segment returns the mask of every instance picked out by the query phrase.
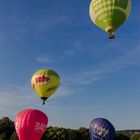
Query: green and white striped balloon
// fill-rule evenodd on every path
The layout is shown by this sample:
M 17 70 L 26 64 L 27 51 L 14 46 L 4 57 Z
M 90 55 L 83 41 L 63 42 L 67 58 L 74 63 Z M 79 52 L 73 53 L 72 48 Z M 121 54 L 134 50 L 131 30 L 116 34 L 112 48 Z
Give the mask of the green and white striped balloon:
M 116 29 L 124 23 L 124 22 L 128 17 L 130 13 L 131 9 L 131 0 L 92 0 L 90 4 L 89 11 L 89 12 L 91 19 L 96 25 L 104 30 L 109 33 L 109 38 L 114 38 L 114 34 Z

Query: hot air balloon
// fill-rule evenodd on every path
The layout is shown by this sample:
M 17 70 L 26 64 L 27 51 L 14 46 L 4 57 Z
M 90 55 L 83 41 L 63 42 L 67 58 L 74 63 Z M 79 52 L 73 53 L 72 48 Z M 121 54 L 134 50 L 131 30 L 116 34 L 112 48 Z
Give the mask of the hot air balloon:
M 59 86 L 61 81 L 59 75 L 54 71 L 50 69 L 41 69 L 39 70 L 33 74 L 33 75 L 31 79 L 31 84 L 33 88 L 41 99 L 43 100 L 43 104 L 45 104 L 45 100 L 55 92 Z
M 89 6 L 89 11 L 90 17 L 94 24 L 96 25 L 105 31 L 108 32 L 109 36 L 110 39 L 115 37 L 115 31 L 125 22 L 129 15 L 131 10 L 131 0 L 91 0 L 90 7 Z
M 19 140 L 40 140 L 42 136 L 46 129 L 48 122 L 48 118 L 46 114 L 38 110 L 34 109 L 25 109 L 27 110 L 23 110 L 17 113 L 15 120 L 15 126 L 16 132 L 18 136 Z
M 113 140 L 115 136 L 115 129 L 113 125 L 106 119 L 102 118 L 97 118 L 93 120 L 92 120 L 89 127 L 89 131 L 91 140 Z

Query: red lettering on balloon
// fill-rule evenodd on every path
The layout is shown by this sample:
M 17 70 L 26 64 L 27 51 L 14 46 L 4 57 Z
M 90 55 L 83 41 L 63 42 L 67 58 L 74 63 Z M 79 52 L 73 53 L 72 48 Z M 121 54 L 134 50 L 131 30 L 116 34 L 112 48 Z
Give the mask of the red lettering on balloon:
M 48 82 L 50 80 L 46 75 L 41 75 L 36 78 L 35 79 L 36 85 L 37 83 Z

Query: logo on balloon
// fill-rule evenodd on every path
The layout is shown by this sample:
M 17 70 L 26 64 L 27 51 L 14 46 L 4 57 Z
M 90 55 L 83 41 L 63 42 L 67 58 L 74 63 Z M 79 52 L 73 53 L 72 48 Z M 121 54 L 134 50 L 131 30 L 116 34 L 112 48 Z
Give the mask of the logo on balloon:
M 47 125 L 43 123 L 37 122 L 35 126 L 35 131 L 40 131 L 44 132 L 45 128 L 46 130 Z
M 47 92 L 49 92 L 56 89 L 58 87 L 56 86 L 51 86 L 53 87 L 49 87 L 47 90 Z
M 50 81 L 50 79 L 46 76 L 48 75 L 38 75 L 35 79 L 35 83 L 39 85 L 44 85 Z
M 94 126 L 94 130 L 93 128 L 94 133 L 93 131 L 94 136 L 99 137 L 106 137 L 107 133 L 108 135 L 108 130 L 102 127 Z

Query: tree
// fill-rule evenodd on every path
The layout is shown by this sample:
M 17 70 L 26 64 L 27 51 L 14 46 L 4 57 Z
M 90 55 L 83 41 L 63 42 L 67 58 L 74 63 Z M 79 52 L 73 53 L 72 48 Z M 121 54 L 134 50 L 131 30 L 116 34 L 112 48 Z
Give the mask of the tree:
M 6 135 L 5 133 L 1 133 L 0 136 L 0 140 L 7 140 Z
M 140 134 L 133 134 L 130 138 L 130 140 L 140 140 Z
M 125 135 L 121 134 L 116 134 L 115 139 L 116 140 L 129 140 L 129 137 Z
M 14 124 L 8 117 L 3 117 L 0 121 L 0 123 L 1 133 L 5 133 L 6 134 L 5 139 L 5 140 L 9 140 L 9 139 L 14 131 L 15 131 Z
M 10 138 L 9 140 L 18 140 L 18 136 L 17 136 L 16 132 L 13 132 L 13 133 Z
M 78 131 L 81 135 L 81 140 L 90 140 L 89 129 L 82 127 L 81 128 L 80 127 Z
M 46 131 L 47 140 L 66 140 L 66 130 L 64 128 L 52 127 L 48 127 Z

